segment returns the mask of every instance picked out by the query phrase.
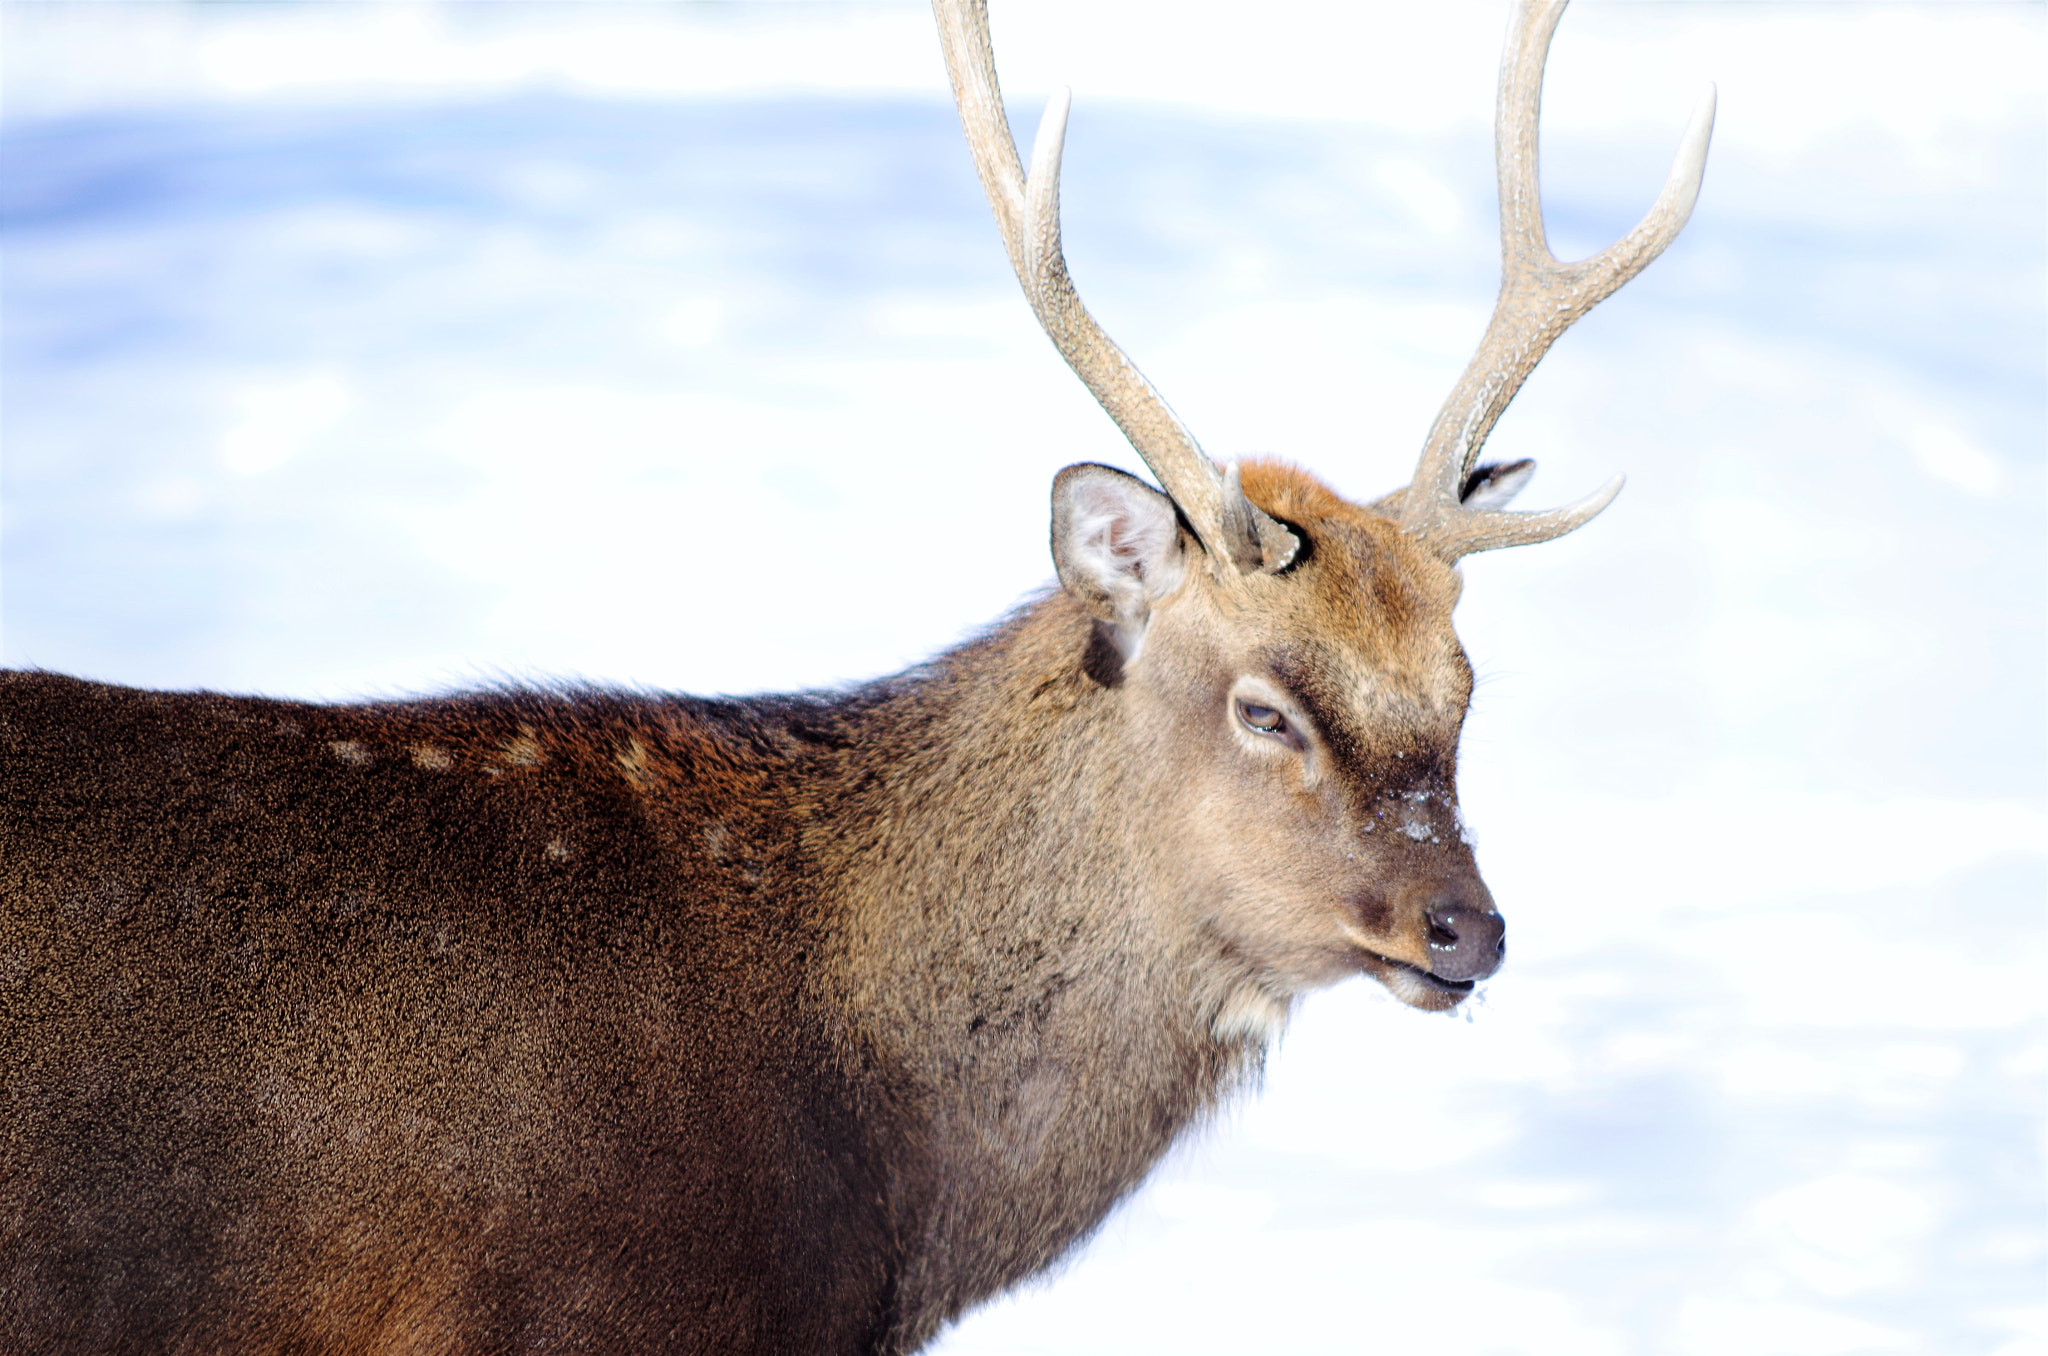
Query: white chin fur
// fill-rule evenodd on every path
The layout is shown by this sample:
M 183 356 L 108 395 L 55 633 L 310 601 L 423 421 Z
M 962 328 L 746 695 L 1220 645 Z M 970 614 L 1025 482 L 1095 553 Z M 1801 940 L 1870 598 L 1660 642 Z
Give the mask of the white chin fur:
M 1289 1005 L 1256 988 L 1247 986 L 1238 990 L 1227 999 L 1212 1023 L 1212 1034 L 1222 1042 L 1248 1041 L 1263 1045 L 1271 1043 L 1285 1028 L 1290 1012 Z
M 1413 1006 L 1429 1005 L 1436 1006 L 1437 992 L 1429 982 L 1413 971 L 1405 968 L 1400 968 L 1392 971 L 1384 980 L 1385 985 L 1398 999 Z

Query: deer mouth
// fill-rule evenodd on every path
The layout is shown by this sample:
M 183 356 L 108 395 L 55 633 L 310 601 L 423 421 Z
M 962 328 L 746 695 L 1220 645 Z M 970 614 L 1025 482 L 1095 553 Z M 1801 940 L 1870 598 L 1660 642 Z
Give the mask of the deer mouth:
M 1471 995 L 1477 985 L 1475 979 L 1450 980 L 1439 977 L 1420 967 L 1388 957 L 1362 946 L 1357 948 L 1361 967 L 1397 998 L 1408 1005 L 1427 1011 L 1448 1011 Z

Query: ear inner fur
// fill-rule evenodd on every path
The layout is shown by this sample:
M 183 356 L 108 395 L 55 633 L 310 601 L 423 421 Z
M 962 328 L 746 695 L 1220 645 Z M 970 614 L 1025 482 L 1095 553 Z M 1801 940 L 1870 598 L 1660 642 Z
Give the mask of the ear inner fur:
M 1093 616 L 1105 624 L 1127 663 L 1137 657 L 1153 609 L 1180 588 L 1187 569 L 1187 553 L 1173 501 L 1135 477 L 1105 465 L 1083 464 L 1065 468 L 1055 480 L 1053 494 L 1052 553 L 1061 584 Z

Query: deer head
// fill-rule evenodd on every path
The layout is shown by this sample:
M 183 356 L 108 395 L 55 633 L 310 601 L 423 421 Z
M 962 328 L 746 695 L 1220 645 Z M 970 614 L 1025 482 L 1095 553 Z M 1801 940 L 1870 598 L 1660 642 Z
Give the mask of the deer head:
M 1479 465 L 1484 440 L 1536 363 L 1568 326 L 1645 267 L 1685 225 L 1699 190 L 1715 107 L 1711 89 L 1694 117 L 1668 181 L 1646 217 L 1616 244 L 1583 262 L 1559 263 L 1547 247 L 1538 188 L 1537 129 L 1544 60 L 1565 0 L 1533 0 L 1516 6 L 1502 64 L 1495 124 L 1504 281 L 1479 349 L 1431 426 L 1412 482 L 1366 506 L 1346 501 L 1300 470 L 1267 462 L 1219 468 L 1080 303 L 1062 253 L 1057 190 L 1069 95 L 1056 93 L 1043 116 L 1026 172 L 1002 110 L 984 0 L 934 0 L 947 66 L 971 151 L 1014 270 L 1043 329 L 1158 478 L 1161 491 L 1108 466 L 1069 466 L 1053 485 L 1053 552 L 1061 584 L 1095 621 L 1088 671 L 1123 695 L 1134 755 L 1143 760 L 1177 860 L 1158 864 L 1200 926 L 1243 965 L 1245 984 L 1222 1020 L 1259 1025 L 1295 991 L 1363 968 L 1415 1007 L 1450 1008 L 1501 964 L 1505 926 L 1478 874 L 1455 802 L 1455 762 L 1472 673 L 1452 626 L 1462 555 L 1556 538 L 1590 521 L 1619 493 L 1620 478 L 1563 509 L 1517 513 L 1505 507 L 1533 474 L 1533 462 Z

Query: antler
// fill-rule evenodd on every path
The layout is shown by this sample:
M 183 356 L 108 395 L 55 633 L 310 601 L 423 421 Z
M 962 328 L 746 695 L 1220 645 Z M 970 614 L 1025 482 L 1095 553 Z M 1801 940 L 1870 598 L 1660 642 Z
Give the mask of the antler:
M 1461 502 L 1482 446 L 1500 416 L 1549 347 L 1569 326 L 1647 266 L 1686 225 L 1701 184 L 1716 105 L 1712 85 L 1695 112 L 1665 185 L 1647 215 L 1619 241 L 1591 258 L 1565 265 L 1551 254 L 1544 230 L 1538 179 L 1538 119 L 1546 52 L 1567 0 L 1525 0 L 1516 7 L 1502 61 L 1496 115 L 1496 149 L 1504 273 L 1495 310 L 1477 351 L 1433 423 L 1411 485 L 1378 502 L 1449 561 L 1481 550 L 1546 541 L 1582 526 L 1610 503 L 1624 483 L 1620 476 L 1575 504 L 1545 512 L 1507 512 Z
M 1128 438 L 1214 558 L 1231 561 L 1240 571 L 1278 571 L 1293 559 L 1298 543 L 1292 533 L 1246 500 L 1233 475 L 1226 477 L 1207 457 L 1156 390 L 1094 321 L 1075 292 L 1063 255 L 1059 221 L 1058 178 L 1070 95 L 1062 88 L 1051 98 L 1035 138 L 1028 177 L 1021 164 L 1001 101 L 989 31 L 986 0 L 932 0 L 949 74 L 969 146 L 1012 264 L 1035 315 L 1063 357 Z

